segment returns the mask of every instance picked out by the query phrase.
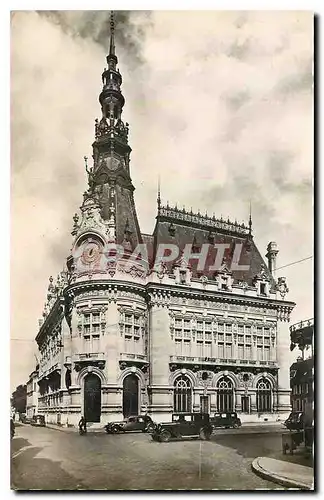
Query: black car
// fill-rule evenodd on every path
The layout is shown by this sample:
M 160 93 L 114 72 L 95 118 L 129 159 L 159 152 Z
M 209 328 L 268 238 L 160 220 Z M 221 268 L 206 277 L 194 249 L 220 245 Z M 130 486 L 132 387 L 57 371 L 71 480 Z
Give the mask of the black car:
M 157 425 L 152 434 L 152 439 L 161 442 L 167 442 L 174 438 L 179 439 L 191 437 L 197 437 L 203 440 L 209 440 L 213 430 L 209 420 L 209 415 L 204 413 L 184 413 L 180 414 L 172 414 L 172 422 L 161 423 Z
M 106 433 L 122 433 L 134 431 L 152 432 L 155 426 L 154 422 L 152 420 L 150 416 L 144 415 L 140 415 L 138 416 L 131 416 L 122 421 L 116 422 L 109 422 L 105 427 Z
M 31 422 L 30 422 L 32 426 L 38 426 L 45 427 L 46 425 L 45 420 L 45 416 L 43 415 L 34 415 L 32 418 Z
M 213 417 L 211 417 L 210 422 L 213 428 L 239 428 L 242 424 L 240 418 L 236 415 L 238 414 L 234 412 L 232 413 L 215 413 Z

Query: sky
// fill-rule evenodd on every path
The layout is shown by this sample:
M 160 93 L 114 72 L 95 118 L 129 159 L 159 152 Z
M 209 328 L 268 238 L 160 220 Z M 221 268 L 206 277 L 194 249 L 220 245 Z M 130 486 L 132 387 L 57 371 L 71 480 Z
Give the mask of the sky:
M 254 239 L 263 257 L 269 241 L 276 241 L 279 249 L 277 267 L 313 256 L 313 97 L 312 92 L 313 18 L 311 12 L 231 11 L 124 11 L 116 13 L 116 47 L 126 101 L 122 118 L 130 124 L 131 174 L 136 189 L 135 199 L 142 232 L 149 233 L 154 229 L 158 176 L 161 180 L 162 201 L 247 223 L 251 200 Z M 26 381 L 35 364 L 36 345 L 34 341 L 46 296 L 49 276 L 61 271 L 72 246 L 72 217 L 82 203 L 82 194 L 87 187 L 83 156 L 91 157 L 95 118 L 102 117 L 98 100 L 109 41 L 109 11 L 16 11 L 11 16 L 11 378 L 11 389 Z M 313 259 L 279 270 L 277 276 L 285 276 L 290 290 L 286 298 L 297 303 L 291 318 L 291 323 L 313 317 Z

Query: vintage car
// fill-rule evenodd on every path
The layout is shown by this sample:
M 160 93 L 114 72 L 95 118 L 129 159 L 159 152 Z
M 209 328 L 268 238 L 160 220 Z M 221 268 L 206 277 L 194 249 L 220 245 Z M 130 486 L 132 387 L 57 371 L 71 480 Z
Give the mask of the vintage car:
M 284 423 L 285 427 L 290 430 L 302 430 L 304 426 L 304 416 L 302 412 L 291 412 L 288 418 Z
M 213 417 L 210 418 L 210 422 L 213 428 L 213 429 L 218 428 L 237 428 L 241 426 L 241 421 L 239 417 L 238 418 L 237 413 L 233 412 L 234 413 L 215 413 Z
M 181 414 L 172 414 L 172 422 L 161 423 L 157 425 L 152 433 L 152 437 L 153 441 L 166 442 L 173 438 L 178 439 L 192 437 L 200 438 L 202 440 L 209 440 L 213 430 L 209 420 L 209 415 L 204 413 L 181 413 Z
M 106 433 L 121 433 L 135 431 L 152 432 L 155 426 L 154 422 L 152 420 L 150 416 L 144 415 L 140 415 L 136 416 L 132 416 L 128 417 L 122 421 L 116 422 L 109 422 L 105 427 Z
M 34 415 L 32 418 L 31 422 L 30 422 L 32 426 L 38 426 L 45 427 L 46 425 L 45 420 L 45 416 L 43 415 Z

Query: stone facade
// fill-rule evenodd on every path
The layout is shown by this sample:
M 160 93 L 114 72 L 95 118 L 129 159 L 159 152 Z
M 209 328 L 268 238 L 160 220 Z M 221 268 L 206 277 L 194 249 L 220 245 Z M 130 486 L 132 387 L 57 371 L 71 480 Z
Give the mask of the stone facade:
M 147 412 L 156 421 L 170 420 L 173 411 L 237 411 L 243 421 L 273 420 L 284 419 L 290 410 L 289 364 L 287 354 L 289 347 L 289 317 L 295 303 L 284 301 L 288 289 L 284 278 L 275 279 L 275 262 L 278 251 L 274 242 L 268 245 L 268 270 L 255 245 L 252 234 L 252 220 L 246 225 L 162 206 L 159 193 L 156 225 L 153 235 L 142 234 L 138 223 L 130 174 L 130 148 L 128 144 L 128 125 L 120 121 L 124 100 L 120 89 L 122 80 L 118 69 L 112 30 L 108 67 L 103 74 L 103 89 L 99 99 L 102 107 L 102 119 L 95 124 L 94 165 L 89 169 L 85 158 L 90 187 L 84 195 L 80 215 L 75 214 L 72 235 L 74 239 L 66 270 L 54 280 L 50 278 L 47 299 L 36 340 L 40 350 L 39 383 L 39 413 L 45 414 L 47 422 L 63 425 L 76 425 L 82 414 L 90 422 L 98 425 L 136 413 Z M 214 263 L 216 243 L 226 245 L 227 250 L 220 268 L 212 271 L 198 271 L 197 260 L 206 242 L 214 251 L 208 258 Z M 173 263 L 154 265 L 160 244 L 174 244 L 179 250 L 179 258 Z M 229 264 L 238 243 L 242 249 L 240 263 L 245 266 L 244 271 L 231 269 Z M 138 259 L 133 256 L 138 245 L 144 245 L 147 252 Z M 191 262 L 184 259 L 184 247 L 192 244 Z M 122 255 L 116 255 L 121 247 Z
M 26 385 L 27 389 L 26 406 L 26 414 L 27 418 L 32 418 L 38 414 L 38 400 L 39 396 L 38 375 L 38 370 L 39 366 L 37 365 L 34 371 L 30 375 Z

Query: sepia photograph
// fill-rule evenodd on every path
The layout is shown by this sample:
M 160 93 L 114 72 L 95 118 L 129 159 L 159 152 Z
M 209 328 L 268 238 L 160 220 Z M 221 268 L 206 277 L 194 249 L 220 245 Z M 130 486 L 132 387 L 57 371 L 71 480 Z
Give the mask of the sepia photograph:
M 315 13 L 307 10 L 14 10 L 10 12 L 10 325 L 10 482 L 11 490 L 201 491 L 314 491 L 314 79 Z

